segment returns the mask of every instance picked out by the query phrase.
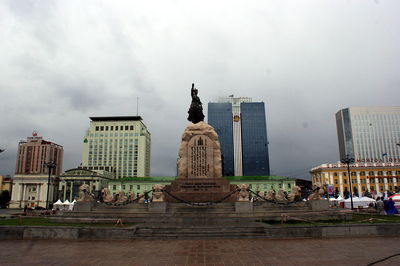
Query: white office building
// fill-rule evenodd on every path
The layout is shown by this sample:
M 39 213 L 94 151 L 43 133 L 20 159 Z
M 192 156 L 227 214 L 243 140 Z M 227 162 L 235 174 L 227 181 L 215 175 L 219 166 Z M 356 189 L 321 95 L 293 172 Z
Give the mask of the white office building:
M 336 114 L 337 129 L 340 155 L 341 160 L 348 155 L 360 163 L 377 162 L 395 163 L 400 162 L 400 107 L 351 107 L 340 110 Z
M 113 117 L 90 117 L 91 121 L 84 139 L 82 161 L 82 168 L 86 168 L 92 170 L 104 170 L 114 172 L 116 178 L 131 177 L 145 177 L 150 176 L 150 159 L 151 137 L 150 133 L 142 121 L 141 116 L 115 116 Z

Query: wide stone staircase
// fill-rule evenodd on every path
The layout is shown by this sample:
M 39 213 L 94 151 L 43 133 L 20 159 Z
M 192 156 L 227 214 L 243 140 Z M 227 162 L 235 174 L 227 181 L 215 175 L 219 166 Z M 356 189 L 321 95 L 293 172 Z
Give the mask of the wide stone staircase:
M 88 211 L 61 212 L 57 215 L 50 218 L 53 222 L 70 223 L 111 224 L 121 223 L 125 225 L 132 224 L 127 229 L 133 238 L 222 238 L 265 237 L 270 225 L 264 222 L 272 220 L 279 221 L 283 219 L 287 221 L 291 220 L 306 221 L 344 219 L 351 219 L 351 214 L 346 213 L 335 210 L 313 211 L 306 201 L 287 205 L 262 202 L 249 203 L 253 210 L 238 212 L 235 203 L 221 203 L 213 205 L 195 206 L 182 203 L 162 203 L 165 207 L 162 212 L 152 210 L 152 204 L 136 203 L 119 206 L 111 206 L 101 203 L 97 203 Z

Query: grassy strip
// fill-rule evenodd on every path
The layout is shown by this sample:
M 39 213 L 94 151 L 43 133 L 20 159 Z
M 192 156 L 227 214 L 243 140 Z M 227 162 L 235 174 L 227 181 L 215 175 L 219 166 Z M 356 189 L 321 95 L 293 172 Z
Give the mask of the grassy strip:
M 65 223 L 51 222 L 48 218 L 42 217 L 31 217 L 27 218 L 23 218 L 5 219 L 1 219 L 0 221 L 0 225 L 19 226 L 60 226 L 81 227 L 114 227 L 117 225 L 113 224 L 101 224 L 93 223 L 95 224 L 77 223 Z M 132 225 L 133 224 L 124 224 L 122 225 L 118 225 L 118 227 L 128 227 Z
M 272 225 L 295 226 L 300 226 L 331 225 L 335 225 L 358 224 L 370 224 L 393 223 L 400 223 L 400 216 L 384 216 L 369 214 L 353 214 L 353 220 L 325 220 L 317 221 L 313 222 L 299 219 L 300 220 L 291 220 L 284 222 L 286 223 L 281 224 L 281 221 L 271 220 L 265 220 L 261 222 L 263 222 Z

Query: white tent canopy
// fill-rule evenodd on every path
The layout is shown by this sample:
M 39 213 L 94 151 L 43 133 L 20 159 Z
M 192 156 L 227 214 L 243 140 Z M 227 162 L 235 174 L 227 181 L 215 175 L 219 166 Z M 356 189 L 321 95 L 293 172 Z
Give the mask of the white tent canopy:
M 53 205 L 53 210 L 56 210 L 58 208 L 59 209 L 63 208 L 63 204 L 61 200 L 60 199 L 56 201 Z
M 74 206 L 74 205 L 76 202 L 75 198 L 73 202 L 71 202 L 71 204 L 69 206 L 68 210 L 71 211 L 73 210 Z
M 366 197 L 360 197 L 362 198 L 357 197 L 353 197 L 353 207 L 356 208 L 360 208 L 358 207 L 364 208 L 368 208 L 370 203 L 374 203 L 376 202 L 374 199 Z M 347 208 L 351 208 L 351 199 L 349 198 L 345 200 L 344 201 L 344 207 Z
M 61 205 L 63 205 L 63 209 L 65 210 L 69 210 L 69 209 L 71 205 L 71 204 L 68 200 L 68 199 Z
M 338 198 L 334 198 L 332 197 L 328 199 L 331 201 L 343 201 L 343 199 L 339 194 Z

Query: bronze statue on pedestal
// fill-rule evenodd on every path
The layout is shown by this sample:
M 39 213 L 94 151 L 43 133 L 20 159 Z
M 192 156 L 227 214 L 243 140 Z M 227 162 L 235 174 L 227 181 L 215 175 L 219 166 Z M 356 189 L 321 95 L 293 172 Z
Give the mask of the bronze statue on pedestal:
M 188 110 L 189 117 L 188 115 L 188 120 L 195 124 L 201 121 L 204 121 L 204 116 L 203 111 L 202 104 L 199 97 L 198 96 L 198 91 L 195 87 L 194 89 L 194 83 L 192 83 L 191 94 L 192 100 L 189 111 Z

